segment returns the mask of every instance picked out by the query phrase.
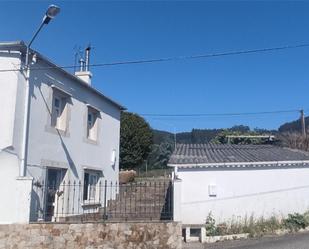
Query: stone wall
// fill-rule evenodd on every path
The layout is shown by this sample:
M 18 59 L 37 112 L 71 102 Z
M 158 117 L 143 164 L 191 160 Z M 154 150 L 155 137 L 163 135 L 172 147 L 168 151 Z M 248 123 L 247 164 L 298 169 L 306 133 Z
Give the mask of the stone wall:
M 76 224 L 28 224 L 0 225 L 0 249 L 181 249 L 181 226 L 179 223 L 169 222 L 135 223 L 131 222 L 129 223 L 98 223 Z

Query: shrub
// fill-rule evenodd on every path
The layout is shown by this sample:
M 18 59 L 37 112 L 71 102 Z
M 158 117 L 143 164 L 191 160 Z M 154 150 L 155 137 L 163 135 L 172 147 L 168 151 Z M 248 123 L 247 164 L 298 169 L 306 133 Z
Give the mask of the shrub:
M 221 223 L 217 225 L 216 230 L 217 235 L 225 235 L 229 234 L 229 228 L 227 224 L 225 223 Z
M 249 233 L 250 237 L 254 237 L 256 233 L 256 222 L 253 215 L 251 215 L 249 219 L 246 216 L 243 224 L 243 228 L 242 231 L 244 233 Z
M 206 234 L 210 236 L 220 235 L 218 233 L 218 231 L 216 226 L 216 222 L 213 216 L 212 217 L 212 213 L 210 212 L 207 217 L 206 220 L 205 229 L 206 227 Z
M 273 233 L 277 230 L 282 228 L 282 225 L 280 221 L 274 216 L 272 216 L 272 217 L 264 221 L 264 227 L 265 225 L 264 230 L 265 230 L 269 233 Z
M 304 213 L 304 216 L 303 214 L 307 227 L 309 224 L 309 211 L 308 211 Z
M 265 219 L 262 217 L 259 219 L 255 221 L 253 219 L 250 223 L 249 230 L 246 232 L 250 234 L 250 237 L 260 237 L 264 235 L 265 234 L 274 234 L 276 230 L 280 229 L 281 228 L 281 224 L 279 220 L 274 216 L 268 219 Z
M 237 221 L 233 220 L 232 220 L 229 226 L 229 229 L 227 234 L 236 234 L 243 233 L 243 226 L 242 222 L 235 220 Z
M 289 214 L 287 218 L 283 220 L 283 223 L 284 227 L 292 232 L 299 231 L 297 230 L 303 229 L 307 226 L 309 225 L 308 221 L 306 221 L 305 216 L 298 213 L 293 213 L 295 214 Z

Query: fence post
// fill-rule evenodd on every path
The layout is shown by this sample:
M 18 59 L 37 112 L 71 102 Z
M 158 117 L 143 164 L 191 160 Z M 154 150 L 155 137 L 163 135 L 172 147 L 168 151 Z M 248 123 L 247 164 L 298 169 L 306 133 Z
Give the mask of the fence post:
M 106 220 L 107 220 L 107 180 L 105 180 L 105 184 L 104 189 L 105 187 L 104 192 L 104 210 L 103 219 Z
M 13 197 L 17 198 L 14 200 L 13 198 L 11 201 L 18 204 L 20 208 L 19 207 L 18 209 L 16 205 L 16 210 L 11 210 L 11 212 L 9 212 L 12 216 L 10 221 L 12 221 L 16 223 L 24 223 L 26 224 L 30 222 L 31 215 L 31 211 L 35 211 L 36 210 L 31 210 L 31 200 L 34 193 L 33 192 L 33 178 L 31 177 L 17 177 L 16 180 L 15 191 L 18 193 Z M 1 208 L 5 209 L 5 206 Z
M 173 220 L 176 221 L 181 221 L 181 185 L 182 181 L 179 179 L 174 179 L 173 182 L 173 216 Z

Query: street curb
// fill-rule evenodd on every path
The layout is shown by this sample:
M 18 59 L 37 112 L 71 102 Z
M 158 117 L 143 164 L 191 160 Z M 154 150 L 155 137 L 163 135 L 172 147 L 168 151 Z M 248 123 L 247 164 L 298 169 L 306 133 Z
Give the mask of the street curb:
M 216 236 L 206 236 L 204 242 L 205 243 L 213 243 L 225 241 L 235 240 L 248 239 L 249 237 L 249 233 L 245 233 L 243 234 L 234 234 L 230 235 Z

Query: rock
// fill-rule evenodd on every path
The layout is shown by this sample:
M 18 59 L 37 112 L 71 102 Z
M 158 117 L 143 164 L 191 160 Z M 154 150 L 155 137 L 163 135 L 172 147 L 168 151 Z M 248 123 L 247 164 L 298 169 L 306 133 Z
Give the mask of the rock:
M 121 184 L 130 183 L 128 182 L 133 182 L 135 178 L 137 175 L 136 171 L 132 170 L 128 171 L 128 170 L 124 171 L 120 171 L 119 174 L 119 183 Z

